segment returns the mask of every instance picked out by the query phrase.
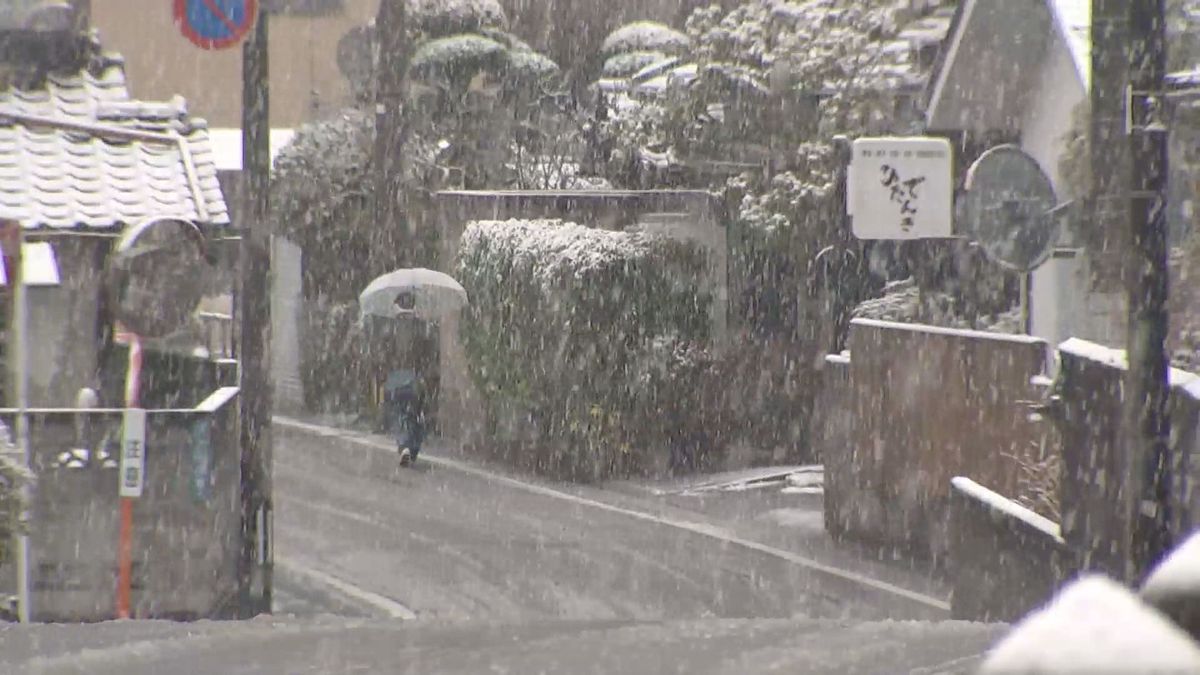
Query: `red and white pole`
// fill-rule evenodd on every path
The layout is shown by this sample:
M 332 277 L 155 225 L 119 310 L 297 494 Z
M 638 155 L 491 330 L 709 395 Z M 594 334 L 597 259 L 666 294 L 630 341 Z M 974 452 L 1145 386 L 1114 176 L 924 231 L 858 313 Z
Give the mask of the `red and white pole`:
M 116 614 L 118 619 L 131 618 L 132 548 L 133 530 L 133 496 L 120 495 L 120 523 L 118 547 L 118 582 L 116 598 Z M 132 332 L 120 331 L 115 335 L 117 343 L 128 345 L 129 351 L 125 391 L 125 405 L 127 409 L 136 409 L 140 407 L 140 377 L 142 366 L 142 347 L 140 337 Z M 123 446 L 122 451 L 123 458 L 128 449 Z M 123 461 L 120 471 L 126 470 Z M 124 481 L 126 476 L 121 475 L 119 480 Z M 144 446 L 140 451 L 144 453 Z

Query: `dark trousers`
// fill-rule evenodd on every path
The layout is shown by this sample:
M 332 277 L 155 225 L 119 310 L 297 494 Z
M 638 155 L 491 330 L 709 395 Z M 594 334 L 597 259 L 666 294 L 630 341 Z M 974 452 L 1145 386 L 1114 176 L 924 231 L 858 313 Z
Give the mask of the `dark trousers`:
M 420 451 L 425 435 L 423 416 L 420 410 L 419 402 L 415 396 L 401 394 L 389 398 L 387 402 L 388 411 L 387 418 L 391 433 L 396 440 L 398 448 L 408 447 L 414 460 Z

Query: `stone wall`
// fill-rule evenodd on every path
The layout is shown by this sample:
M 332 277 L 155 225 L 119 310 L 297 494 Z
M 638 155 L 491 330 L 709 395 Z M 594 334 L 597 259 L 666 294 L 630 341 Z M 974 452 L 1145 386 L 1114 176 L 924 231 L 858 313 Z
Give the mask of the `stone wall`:
M 844 383 L 835 376 L 826 382 L 826 389 L 843 386 L 847 392 L 836 406 L 847 412 L 819 420 L 820 455 L 826 464 L 826 501 L 831 505 L 831 532 L 942 560 L 949 550 L 949 507 L 951 478 L 963 475 L 1011 496 L 1017 491 L 1021 459 L 1039 451 L 1046 428 L 1029 418 L 1028 403 L 1039 396 L 1030 379 L 1043 373 L 1048 355 L 1045 343 L 1035 338 L 856 319 L 850 324 L 849 357 Z
M 241 549 L 236 387 L 219 390 L 194 410 L 148 411 L 147 420 L 145 489 L 142 497 L 134 500 L 133 610 L 135 618 L 186 619 L 235 617 L 237 609 L 238 557 Z M 31 417 L 30 436 L 37 482 L 33 489 L 30 567 L 33 616 L 36 621 L 100 621 L 114 618 L 119 508 L 117 465 L 120 449 L 122 413 L 116 410 L 97 410 L 84 415 L 63 411 L 37 413 Z M 0 592 L 14 590 L 15 572 L 11 561 L 0 566 Z M 12 428 L 14 411 L 7 408 L 0 416 Z
M 966 478 L 953 478 L 950 504 L 951 526 L 949 566 L 952 580 L 952 616 L 956 619 L 991 622 L 1012 622 L 1045 602 L 1053 593 L 1072 565 L 1069 551 L 1060 535 L 1059 525 Z

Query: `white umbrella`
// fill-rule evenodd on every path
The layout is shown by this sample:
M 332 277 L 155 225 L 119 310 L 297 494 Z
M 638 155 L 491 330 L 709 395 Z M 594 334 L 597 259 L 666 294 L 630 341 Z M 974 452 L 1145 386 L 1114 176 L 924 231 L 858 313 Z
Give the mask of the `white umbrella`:
M 422 319 L 433 320 L 455 312 L 467 304 L 466 290 L 454 279 L 444 273 L 422 268 L 396 270 L 376 278 L 359 295 L 360 312 L 364 317 L 368 315 L 386 317 L 415 316 Z M 413 294 L 413 305 L 404 309 L 396 301 L 405 292 Z

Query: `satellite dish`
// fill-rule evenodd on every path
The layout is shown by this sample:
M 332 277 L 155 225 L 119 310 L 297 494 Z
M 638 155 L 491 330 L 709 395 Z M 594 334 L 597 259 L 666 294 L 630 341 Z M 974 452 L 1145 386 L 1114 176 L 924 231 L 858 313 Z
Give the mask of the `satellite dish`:
M 978 242 L 990 259 L 1002 265 L 1020 272 L 1029 272 L 1041 265 L 1049 256 L 1058 238 L 1059 221 L 1056 196 L 1051 182 L 1034 159 L 1015 145 L 1002 145 L 989 150 L 979 157 L 968 170 L 960 211 L 969 237 Z
M 162 218 L 150 220 L 130 229 L 121 237 L 109 259 L 106 271 L 106 290 L 114 316 L 136 334 L 150 338 L 166 336 L 186 325 L 202 298 L 204 291 L 204 280 L 211 271 L 206 255 L 203 235 L 194 223 L 180 219 Z

